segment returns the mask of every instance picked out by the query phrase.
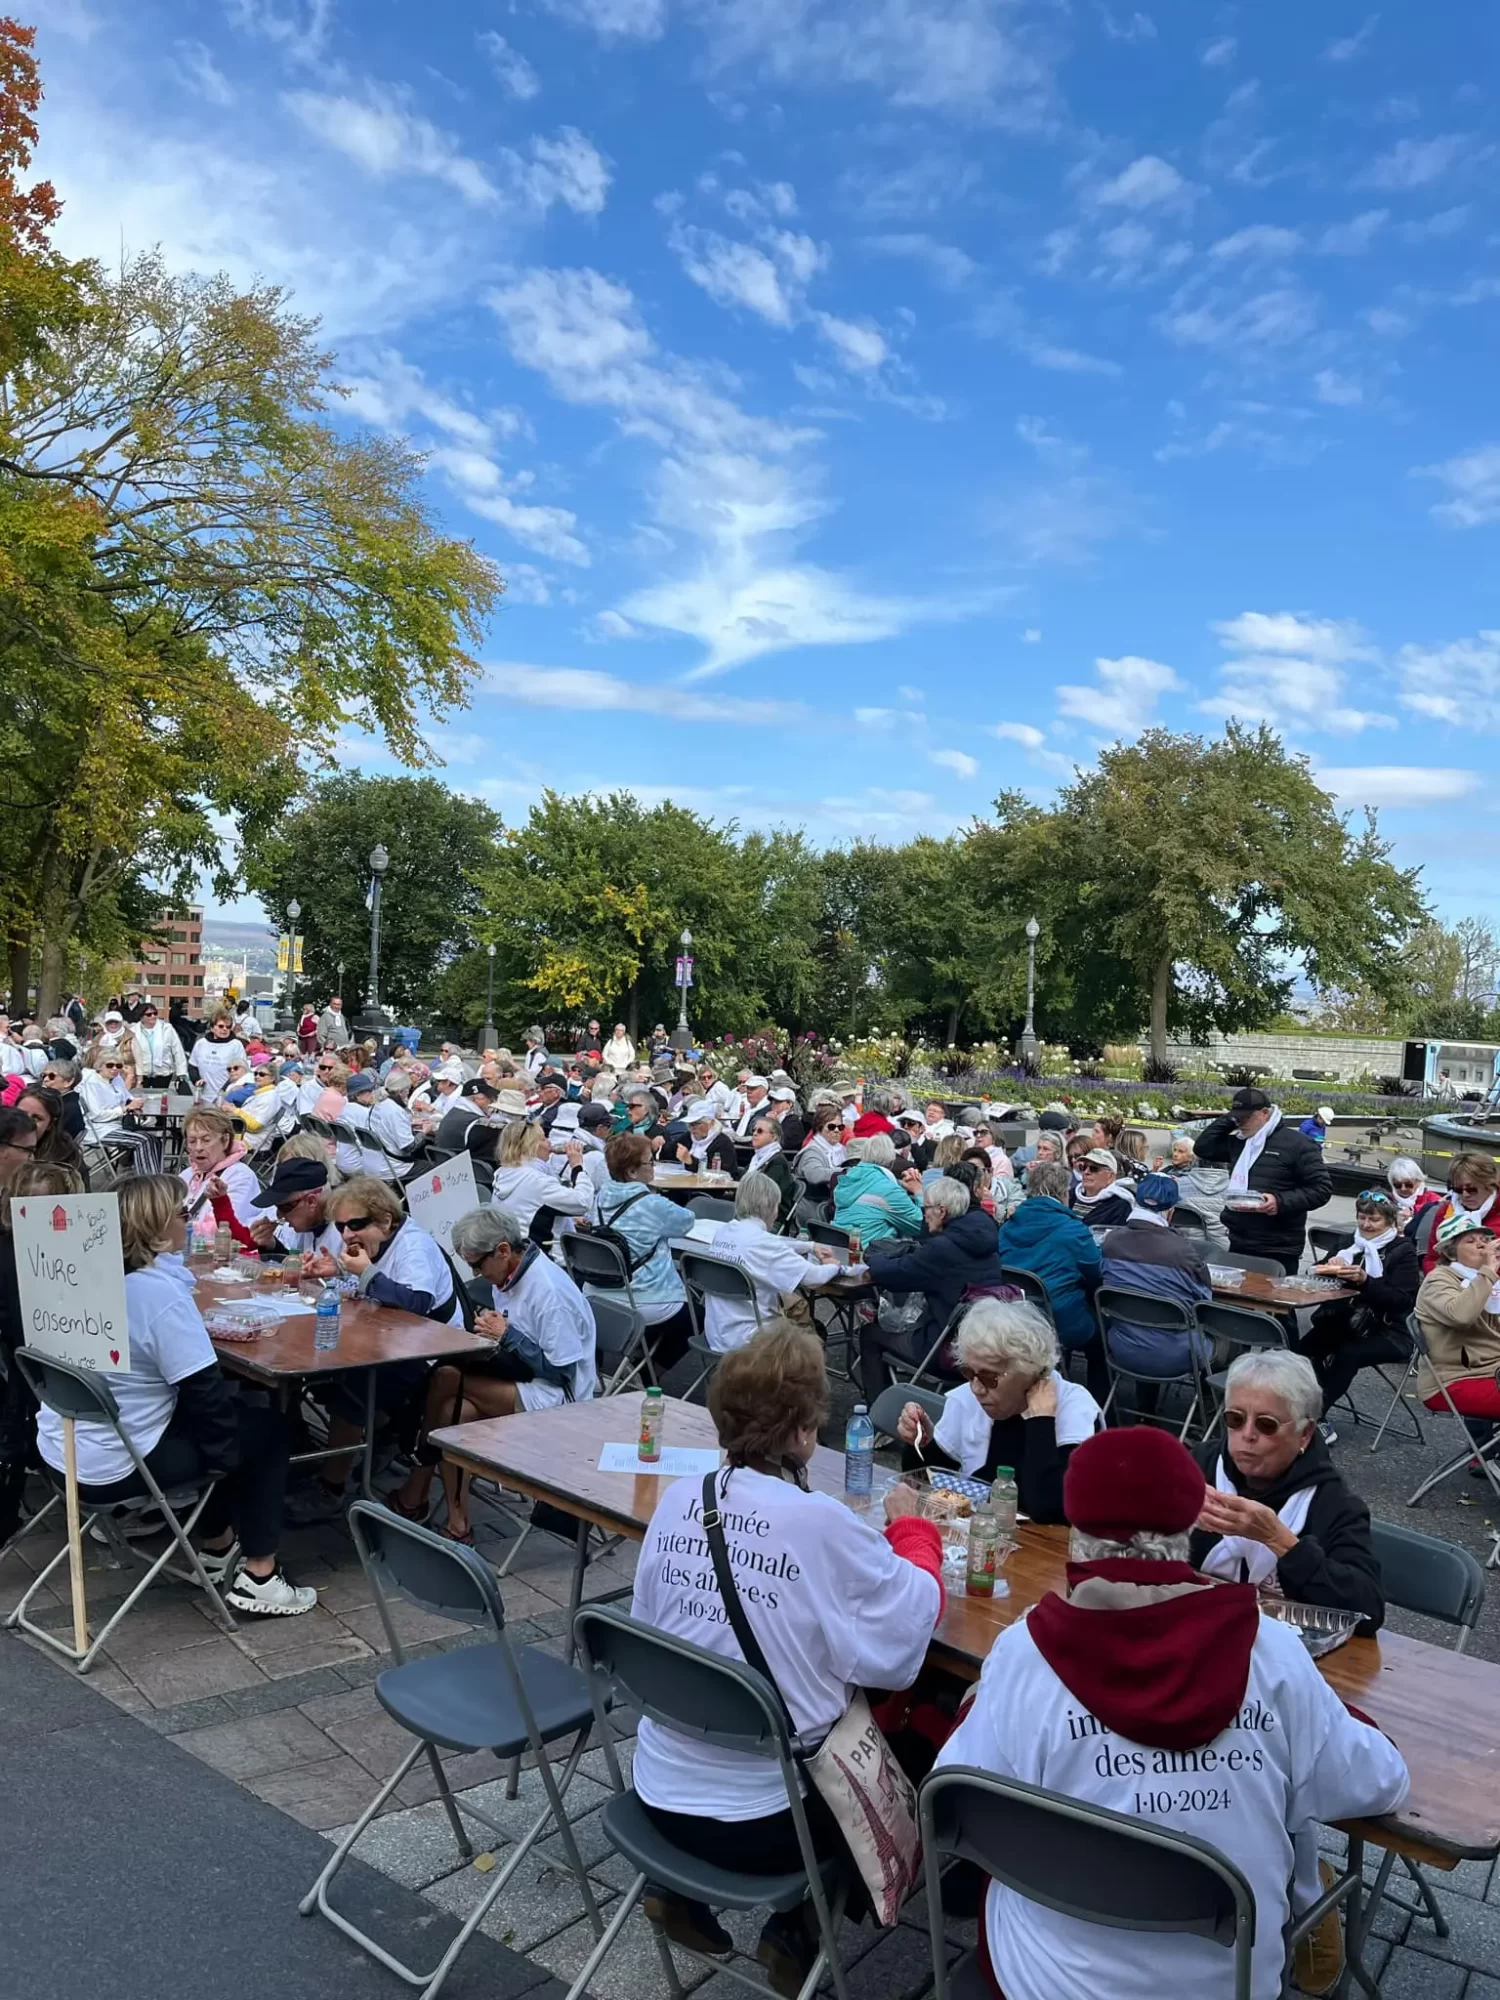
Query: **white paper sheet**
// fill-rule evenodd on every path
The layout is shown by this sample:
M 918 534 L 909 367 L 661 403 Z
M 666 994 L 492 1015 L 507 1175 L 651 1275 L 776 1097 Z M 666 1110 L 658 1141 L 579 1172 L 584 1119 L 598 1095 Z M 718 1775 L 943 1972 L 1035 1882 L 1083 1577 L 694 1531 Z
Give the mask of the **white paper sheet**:
M 667 1477 L 698 1476 L 719 1469 L 721 1454 L 717 1448 L 696 1448 L 664 1446 L 659 1460 L 649 1463 L 640 1462 L 637 1442 L 605 1443 L 596 1469 Z

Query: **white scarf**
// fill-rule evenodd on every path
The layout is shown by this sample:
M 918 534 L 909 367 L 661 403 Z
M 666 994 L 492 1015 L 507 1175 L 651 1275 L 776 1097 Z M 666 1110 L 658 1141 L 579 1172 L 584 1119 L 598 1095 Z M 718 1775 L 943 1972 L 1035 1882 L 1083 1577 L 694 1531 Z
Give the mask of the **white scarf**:
M 1202 1573 L 1231 1581 L 1241 1580 L 1241 1565 L 1244 1570 L 1244 1579 L 1262 1588 L 1275 1578 L 1277 1557 L 1265 1544 L 1244 1537 L 1223 1536 L 1198 1567 Z M 1310 1485 L 1294 1492 L 1278 1511 L 1278 1517 L 1290 1533 L 1301 1537 L 1316 1488 Z M 1231 1495 L 1239 1492 L 1228 1476 L 1222 1455 L 1216 1462 L 1215 1488 L 1221 1493 Z
M 701 1163 L 705 1161 L 710 1147 L 720 1128 L 716 1120 L 711 1126 L 709 1132 L 701 1139 L 691 1139 L 690 1150 L 693 1158 Z
M 1399 1232 L 1393 1225 L 1376 1238 L 1360 1239 L 1336 1253 L 1332 1261 L 1343 1266 L 1351 1266 L 1357 1256 L 1361 1257 L 1367 1278 L 1379 1280 L 1383 1272 L 1383 1261 L 1379 1253 L 1395 1239 Z
M 1449 1266 L 1466 1289 L 1483 1274 L 1475 1267 L 1460 1265 L 1455 1262 Z M 1500 1313 L 1500 1279 L 1496 1279 L 1492 1285 L 1485 1309 L 1487 1313 L 1494 1314 Z
M 762 1168 L 781 1153 L 782 1149 L 779 1144 L 772 1142 L 754 1150 L 748 1170 Z
M 1168 1217 L 1162 1213 L 1144 1208 L 1137 1203 L 1133 1203 L 1128 1221 L 1133 1222 L 1142 1222 L 1165 1228 L 1169 1226 Z
M 1243 1144 L 1239 1158 L 1230 1172 L 1227 1190 L 1227 1194 L 1244 1196 L 1250 1194 L 1249 1175 L 1262 1152 L 1269 1136 L 1281 1122 L 1280 1108 L 1273 1108 L 1267 1122 Z
M 1086 1193 L 1080 1181 L 1075 1197 L 1075 1206 L 1080 1209 L 1088 1208 L 1098 1203 L 1122 1195 L 1133 1202 L 1135 1190 L 1133 1181 L 1117 1177 L 1103 1186 L 1098 1192 L 1092 1195 Z
M 1450 1197 L 1447 1203 L 1447 1215 L 1440 1219 L 1445 1220 L 1457 1214 L 1468 1214 L 1483 1222 L 1486 1219 L 1500 1193 L 1500 1188 L 1491 1193 L 1481 1205 L 1472 1209 L 1461 1209 Z

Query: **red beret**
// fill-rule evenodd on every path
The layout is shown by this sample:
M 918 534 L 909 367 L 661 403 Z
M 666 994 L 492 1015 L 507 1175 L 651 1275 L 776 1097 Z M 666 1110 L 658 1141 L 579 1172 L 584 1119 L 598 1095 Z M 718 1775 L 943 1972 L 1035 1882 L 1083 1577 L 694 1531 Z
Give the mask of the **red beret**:
M 1201 1511 L 1207 1484 L 1203 1474 L 1184 1445 L 1163 1429 L 1141 1423 L 1133 1427 L 1108 1429 L 1076 1446 L 1064 1477 L 1064 1513 L 1071 1526 L 1100 1539 L 1126 1543 L 1136 1533 L 1179 1534 L 1193 1528 Z

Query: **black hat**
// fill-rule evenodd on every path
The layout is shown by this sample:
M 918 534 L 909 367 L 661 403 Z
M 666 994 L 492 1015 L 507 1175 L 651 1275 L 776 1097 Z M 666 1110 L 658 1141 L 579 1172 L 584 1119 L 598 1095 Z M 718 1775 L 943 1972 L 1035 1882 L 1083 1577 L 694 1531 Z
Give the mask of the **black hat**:
M 585 1129 L 608 1125 L 612 1123 L 612 1112 L 606 1104 L 587 1101 L 578 1106 L 578 1124 Z
M 462 1094 L 472 1097 L 483 1096 L 493 1102 L 497 1099 L 500 1093 L 500 1086 L 482 1077 L 475 1077 L 464 1086 Z
M 318 1160 L 294 1158 L 289 1160 L 278 1160 L 271 1183 L 252 1198 L 251 1206 L 258 1208 L 272 1208 L 287 1204 L 300 1196 L 327 1187 L 329 1178 L 328 1164 Z
M 1273 1108 L 1273 1100 L 1266 1092 L 1256 1087 L 1242 1087 L 1235 1092 L 1230 1105 L 1230 1116 L 1237 1118 L 1259 1111 Z

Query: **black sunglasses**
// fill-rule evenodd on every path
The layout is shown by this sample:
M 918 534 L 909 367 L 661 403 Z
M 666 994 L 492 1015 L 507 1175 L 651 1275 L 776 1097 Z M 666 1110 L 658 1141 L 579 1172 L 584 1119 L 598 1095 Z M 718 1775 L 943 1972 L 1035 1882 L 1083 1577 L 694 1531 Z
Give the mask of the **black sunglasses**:
M 362 1229 L 370 1226 L 373 1219 L 369 1215 L 347 1217 L 339 1220 L 334 1224 L 341 1234 L 346 1234 L 352 1231 Z
M 1229 1407 L 1222 1415 L 1227 1429 L 1232 1432 L 1238 1432 L 1249 1424 L 1258 1435 L 1269 1438 L 1275 1436 L 1281 1428 L 1293 1423 L 1294 1419 L 1277 1419 L 1264 1412 L 1258 1412 L 1252 1417 L 1243 1410 Z

